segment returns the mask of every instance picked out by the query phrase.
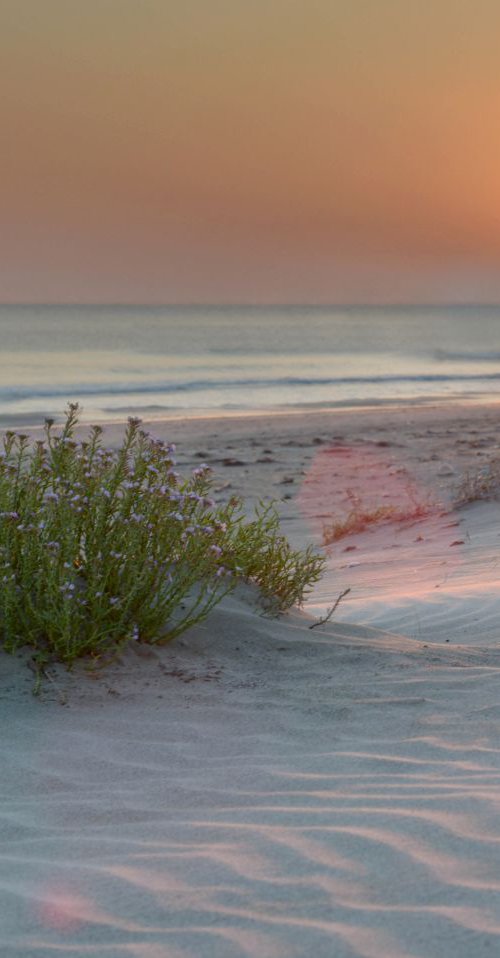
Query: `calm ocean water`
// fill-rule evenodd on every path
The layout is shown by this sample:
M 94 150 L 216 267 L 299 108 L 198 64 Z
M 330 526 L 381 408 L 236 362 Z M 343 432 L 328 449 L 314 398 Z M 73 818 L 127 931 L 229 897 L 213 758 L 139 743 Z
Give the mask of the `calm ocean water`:
M 84 420 L 118 420 L 132 413 L 148 418 L 213 411 L 221 412 L 323 407 L 414 400 L 477 398 L 500 398 L 500 307 L 399 308 L 267 307 L 42 307 L 0 306 L 0 426 L 13 421 L 37 423 L 47 415 L 60 416 L 68 400 L 81 402 Z

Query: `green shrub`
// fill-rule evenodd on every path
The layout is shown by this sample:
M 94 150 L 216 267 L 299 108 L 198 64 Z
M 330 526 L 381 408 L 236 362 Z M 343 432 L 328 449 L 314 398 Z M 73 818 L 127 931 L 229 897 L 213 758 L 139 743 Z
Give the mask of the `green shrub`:
M 101 446 L 102 427 L 92 425 L 86 442 L 74 439 L 79 406 L 70 403 L 65 424 L 56 436 L 51 420 L 46 421 L 46 438 L 31 445 L 28 436 L 7 431 L 0 460 L 0 640 L 9 652 L 23 645 L 33 646 L 40 664 L 53 658 L 69 664 L 82 655 L 98 657 L 116 650 L 129 640 L 157 643 L 168 641 L 206 616 L 240 578 L 256 581 L 274 612 L 300 602 L 321 573 L 325 560 L 310 549 L 295 552 L 279 532 L 277 515 L 272 507 L 259 511 L 253 521 L 245 520 L 239 499 L 217 507 L 211 497 L 210 469 L 203 464 L 184 479 L 175 471 L 174 447 L 152 437 L 140 428 L 140 420 L 130 418 L 121 448 L 116 453 Z
M 293 550 L 284 535 L 280 532 L 279 519 L 274 506 L 261 503 L 254 520 L 246 523 L 240 516 L 231 516 L 226 542 L 225 562 L 233 572 L 257 583 L 264 598 L 265 606 L 270 613 L 279 614 L 294 605 L 301 605 L 306 594 L 320 578 L 324 569 L 325 559 L 310 546 L 303 550 Z

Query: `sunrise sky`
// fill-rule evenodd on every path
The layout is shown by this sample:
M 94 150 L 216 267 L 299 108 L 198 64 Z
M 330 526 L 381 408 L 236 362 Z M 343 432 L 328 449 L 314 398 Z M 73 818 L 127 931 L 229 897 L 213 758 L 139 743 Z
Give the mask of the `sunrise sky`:
M 500 2 L 494 0 L 83 0 L 0 0 L 0 131 L 0 302 L 272 303 L 500 301 Z

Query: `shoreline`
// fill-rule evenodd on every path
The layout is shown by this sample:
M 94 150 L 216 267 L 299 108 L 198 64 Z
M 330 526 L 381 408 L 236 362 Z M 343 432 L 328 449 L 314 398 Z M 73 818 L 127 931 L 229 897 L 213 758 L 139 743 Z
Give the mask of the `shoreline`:
M 153 416 L 148 416 L 149 410 L 118 410 L 123 414 L 118 417 L 93 419 L 85 414 L 85 403 L 80 404 L 85 417 L 82 421 L 82 427 L 87 427 L 94 422 L 106 428 L 124 426 L 130 415 L 136 416 L 149 426 L 166 423 L 237 420 L 285 418 L 332 415 L 343 412 L 351 413 L 400 409 L 414 410 L 418 408 L 459 409 L 492 408 L 500 406 L 500 397 L 486 399 L 484 395 L 473 396 L 448 397 L 438 396 L 399 399 L 341 400 L 326 405 L 322 403 L 315 404 L 281 407 L 267 407 L 247 409 L 186 409 L 172 410 Z M 49 414 L 41 410 L 37 413 L 0 413 L 0 433 L 8 429 L 22 429 L 34 430 L 43 429 L 43 423 Z M 64 421 L 63 412 L 69 400 L 63 402 L 55 420 L 56 426 Z

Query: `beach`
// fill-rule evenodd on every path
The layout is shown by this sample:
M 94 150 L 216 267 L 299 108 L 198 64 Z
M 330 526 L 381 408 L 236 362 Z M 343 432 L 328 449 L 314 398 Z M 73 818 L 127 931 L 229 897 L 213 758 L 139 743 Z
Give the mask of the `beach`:
M 0 711 L 4 735 L 0 792 L 2 915 L 0 949 L 5 958 L 102 958 L 306 958 L 466 958 L 496 954 L 500 947 L 500 782 L 499 507 L 494 498 L 458 504 L 475 477 L 497 461 L 500 404 L 449 402 L 207 417 L 154 421 L 150 432 L 175 443 L 181 473 L 206 461 L 213 470 L 218 501 L 241 494 L 250 509 L 260 501 L 277 500 L 284 530 L 294 546 L 321 545 L 324 531 L 362 507 L 370 516 L 381 506 L 394 511 L 330 543 L 327 574 L 303 608 L 276 619 L 264 616 L 252 587 L 241 587 L 204 621 L 166 647 L 132 646 L 103 671 L 49 667 L 40 697 L 34 698 L 29 653 L 1 657 Z M 111 423 L 104 440 L 116 445 L 124 427 Z M 345 590 L 350 589 L 328 622 L 318 624 Z

